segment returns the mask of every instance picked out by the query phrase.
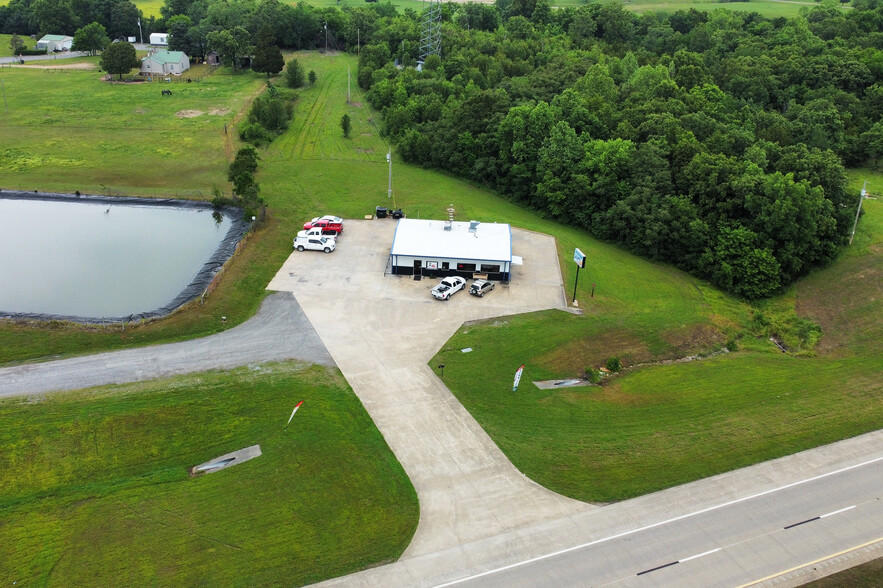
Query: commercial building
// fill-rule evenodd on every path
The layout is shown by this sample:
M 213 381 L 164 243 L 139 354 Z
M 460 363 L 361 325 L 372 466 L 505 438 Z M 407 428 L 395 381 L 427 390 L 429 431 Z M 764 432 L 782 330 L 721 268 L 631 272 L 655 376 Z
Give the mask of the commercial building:
M 511 230 L 509 224 L 412 219 L 402 218 L 398 223 L 392 245 L 387 269 L 393 275 L 415 275 L 438 276 L 457 275 L 468 279 L 481 277 L 492 280 L 506 281 L 510 280 L 512 263 Z

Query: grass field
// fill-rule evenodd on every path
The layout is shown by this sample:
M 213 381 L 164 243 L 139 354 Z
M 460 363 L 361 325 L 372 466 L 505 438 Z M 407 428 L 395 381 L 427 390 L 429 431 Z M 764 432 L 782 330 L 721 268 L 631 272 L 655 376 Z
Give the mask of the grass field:
M 10 44 L 13 35 L 4 34 L 0 34 L 0 57 L 5 57 L 12 56 L 13 54 Z M 36 46 L 36 41 L 28 36 L 20 36 L 20 38 L 24 43 L 26 48 L 32 49 Z M 1 1 L 0 4 L 4 4 Z
M 159 84 L 113 84 L 100 81 L 98 72 L 67 69 L 45 69 L 17 68 L 4 75 L 8 111 L 0 122 L 0 134 L 3 138 L 3 157 L 0 166 L 0 186 L 10 189 L 114 194 L 210 196 L 213 187 L 225 189 L 226 143 L 224 126 L 263 83 L 257 73 L 230 75 L 228 70 L 222 70 L 198 83 L 170 85 L 174 96 L 161 96 Z M 69 66 L 79 62 L 98 62 L 96 58 L 48 62 L 47 66 Z M 197 111 L 203 114 L 190 118 L 182 118 L 184 111 Z
M 245 367 L 231 372 L 213 372 L 146 383 L 100 388 L 77 393 L 0 401 L 0 538 L 0 583 L 6 586 L 302 585 L 396 559 L 408 544 L 418 521 L 418 505 L 412 485 L 363 408 L 337 370 L 291 363 Z M 263 455 L 243 464 L 209 475 L 189 477 L 188 468 L 256 443 Z M 295 402 L 305 401 L 289 427 L 284 426 Z

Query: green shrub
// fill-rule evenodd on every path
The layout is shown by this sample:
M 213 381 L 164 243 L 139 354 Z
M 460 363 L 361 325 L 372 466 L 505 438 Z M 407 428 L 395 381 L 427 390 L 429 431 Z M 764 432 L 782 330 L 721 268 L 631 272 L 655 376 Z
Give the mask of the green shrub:
M 614 373 L 619 372 L 622 368 L 621 362 L 619 358 L 615 357 L 610 357 L 606 362 L 606 369 Z
M 256 146 L 261 146 L 270 143 L 276 136 L 258 123 L 244 122 L 239 127 L 238 131 L 240 139 Z

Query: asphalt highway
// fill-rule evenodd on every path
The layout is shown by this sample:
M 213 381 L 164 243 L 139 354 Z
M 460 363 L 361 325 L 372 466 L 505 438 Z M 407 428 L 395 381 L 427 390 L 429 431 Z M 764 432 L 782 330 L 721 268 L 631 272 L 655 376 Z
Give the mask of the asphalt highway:
M 499 588 L 550 586 L 564 587 L 573 586 L 735 587 L 788 581 L 784 573 L 883 540 L 883 455 L 865 462 L 650 524 L 623 531 L 563 550 L 441 585 L 445 586 Z

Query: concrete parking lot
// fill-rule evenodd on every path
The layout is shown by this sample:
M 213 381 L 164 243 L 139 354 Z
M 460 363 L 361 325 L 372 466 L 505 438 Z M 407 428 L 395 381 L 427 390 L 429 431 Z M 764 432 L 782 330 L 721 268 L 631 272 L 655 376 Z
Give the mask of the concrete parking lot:
M 293 252 L 267 288 L 293 293 L 325 345 L 406 470 L 417 491 L 421 507 L 419 527 L 403 559 L 436 553 L 537 523 L 587 510 L 594 507 L 553 493 L 528 480 L 506 458 L 467 411 L 458 402 L 426 363 L 465 321 L 566 306 L 554 238 L 513 228 L 513 254 L 523 257 L 525 264 L 516 267 L 510 284 L 499 284 L 494 292 L 480 299 L 460 292 L 444 303 L 432 298 L 429 291 L 438 280 L 415 281 L 411 277 L 384 275 L 396 223 L 388 218 L 368 221 L 347 221 L 335 252 Z

